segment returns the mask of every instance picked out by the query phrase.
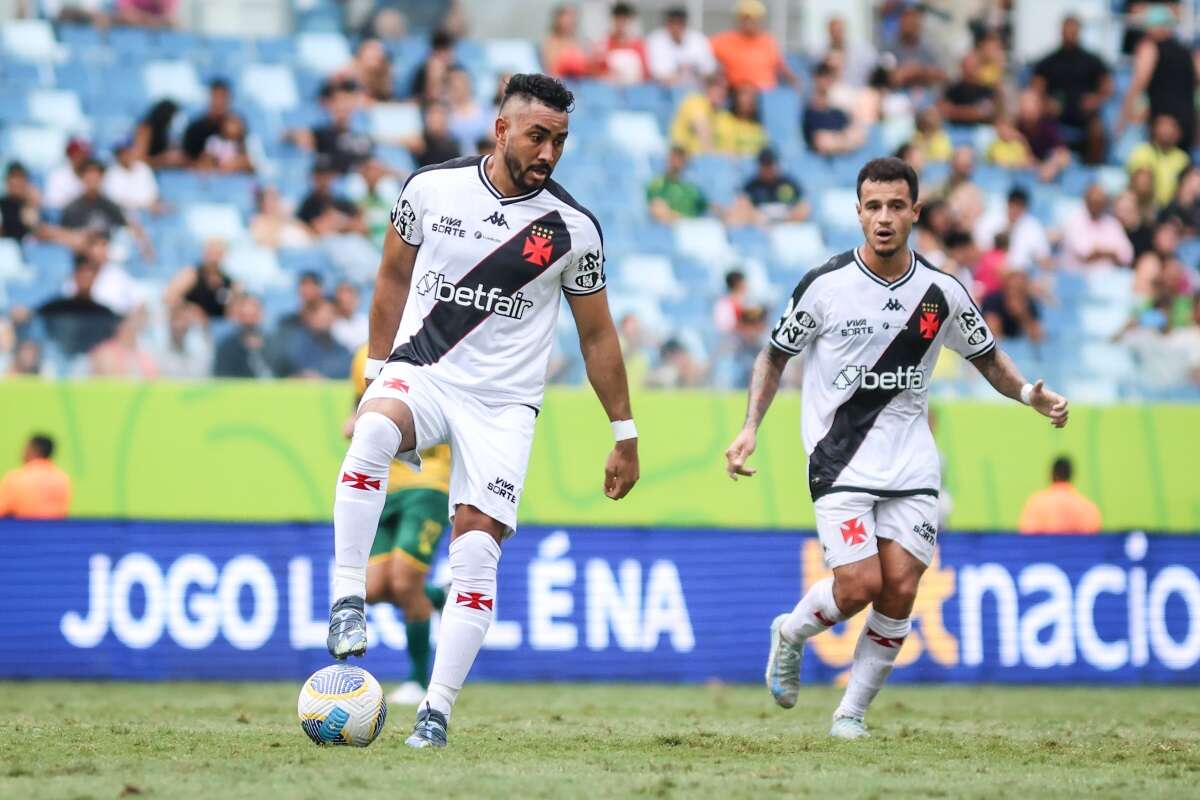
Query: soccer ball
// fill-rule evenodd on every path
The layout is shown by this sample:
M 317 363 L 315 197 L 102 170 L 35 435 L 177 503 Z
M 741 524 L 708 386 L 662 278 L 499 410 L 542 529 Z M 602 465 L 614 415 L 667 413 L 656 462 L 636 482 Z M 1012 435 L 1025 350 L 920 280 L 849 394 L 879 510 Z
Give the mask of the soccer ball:
M 307 736 L 317 745 L 348 745 L 365 748 L 376 739 L 383 728 L 386 719 L 387 705 L 381 686 L 371 674 L 360 667 L 343 664 L 335 664 L 317 671 L 305 681 L 299 696 L 297 709 L 302 728 Z

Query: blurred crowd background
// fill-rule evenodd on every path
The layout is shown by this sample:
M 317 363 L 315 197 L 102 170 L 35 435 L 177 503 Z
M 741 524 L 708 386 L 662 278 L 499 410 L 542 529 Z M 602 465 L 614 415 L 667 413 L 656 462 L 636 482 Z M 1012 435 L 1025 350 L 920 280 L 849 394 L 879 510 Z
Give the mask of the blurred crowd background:
M 565 79 L 577 95 L 568 147 L 554 177 L 598 216 L 604 229 L 611 302 L 636 385 L 742 388 L 767 330 L 801 274 L 860 241 L 853 180 L 866 158 L 894 153 L 918 169 L 924 208 L 913 245 L 970 288 L 1004 345 L 1028 374 L 1044 376 L 1076 400 L 1200 399 L 1200 167 L 1195 166 L 1197 71 L 1194 2 L 1042 1 L 760 0 L 621 3 L 473 2 L 72 0 L 1 0 L 0 5 L 0 224 L 0 374 L 66 378 L 344 378 L 366 337 L 370 292 L 389 213 L 406 175 L 420 166 L 491 149 L 496 96 L 513 72 L 544 71 Z M 932 391 L 941 396 L 985 396 L 987 386 L 960 362 L 947 357 L 937 367 Z M 585 380 L 569 314 L 562 315 L 551 380 L 569 384 Z

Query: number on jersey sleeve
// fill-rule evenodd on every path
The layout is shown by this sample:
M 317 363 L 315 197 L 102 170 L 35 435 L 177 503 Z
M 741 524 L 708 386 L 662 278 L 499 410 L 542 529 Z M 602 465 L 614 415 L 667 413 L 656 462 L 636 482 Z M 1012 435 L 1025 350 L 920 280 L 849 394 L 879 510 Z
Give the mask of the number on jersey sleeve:
M 944 340 L 945 345 L 969 360 L 977 357 L 991 350 L 995 345 L 995 340 L 980 310 L 961 283 L 955 280 L 946 292 L 951 308 L 950 317 L 952 321 Z
M 821 328 L 822 318 L 817 299 L 818 295 L 811 287 L 818 270 L 813 270 L 800 281 L 793 293 L 784 312 L 772 331 L 770 338 L 771 345 L 792 355 L 799 354 L 817 335 Z

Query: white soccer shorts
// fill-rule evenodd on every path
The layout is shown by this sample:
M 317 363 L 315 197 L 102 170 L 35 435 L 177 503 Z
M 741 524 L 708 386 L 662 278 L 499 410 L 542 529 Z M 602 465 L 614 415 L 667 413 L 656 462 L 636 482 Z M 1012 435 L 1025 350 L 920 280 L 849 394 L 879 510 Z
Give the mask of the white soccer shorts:
M 818 533 L 827 566 L 832 569 L 862 560 L 878 554 L 877 538 L 893 540 L 928 567 L 932 559 L 938 532 L 938 499 L 930 495 L 917 495 L 887 498 L 860 492 L 832 492 L 817 499 L 814 504 Z
M 415 450 L 399 454 L 398 458 L 420 467 L 419 452 L 441 443 L 450 444 L 452 461 L 449 492 L 449 517 L 453 518 L 457 505 L 464 504 L 473 506 L 506 526 L 508 537 L 515 533 L 519 503 L 525 480 L 537 414 L 532 407 L 520 404 L 489 404 L 438 379 L 428 368 L 393 361 L 386 365 L 364 394 L 362 402 L 376 398 L 398 399 L 405 403 L 413 414 L 417 441 Z

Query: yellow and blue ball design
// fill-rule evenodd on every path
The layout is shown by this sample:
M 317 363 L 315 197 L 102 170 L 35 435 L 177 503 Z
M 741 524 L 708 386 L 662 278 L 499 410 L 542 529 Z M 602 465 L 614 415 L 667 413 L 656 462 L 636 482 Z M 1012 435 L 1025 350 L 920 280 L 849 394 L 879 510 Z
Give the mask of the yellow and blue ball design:
M 381 686 L 371 674 L 360 667 L 343 664 L 335 664 L 317 671 L 305 681 L 300 693 L 297 707 L 302 729 L 313 742 L 319 745 L 346 745 L 365 747 L 375 740 L 382 730 L 386 719 L 387 705 Z

